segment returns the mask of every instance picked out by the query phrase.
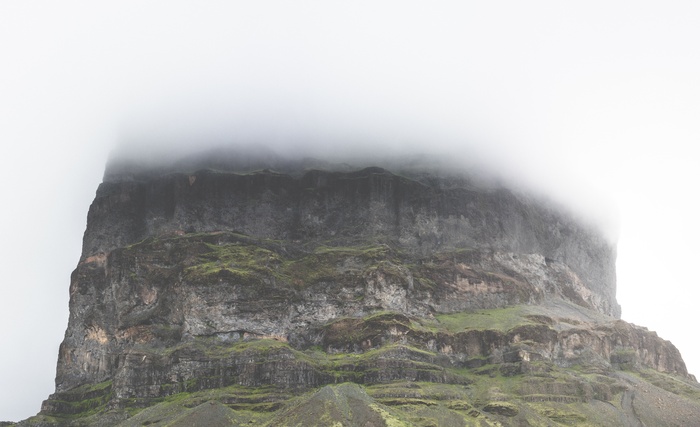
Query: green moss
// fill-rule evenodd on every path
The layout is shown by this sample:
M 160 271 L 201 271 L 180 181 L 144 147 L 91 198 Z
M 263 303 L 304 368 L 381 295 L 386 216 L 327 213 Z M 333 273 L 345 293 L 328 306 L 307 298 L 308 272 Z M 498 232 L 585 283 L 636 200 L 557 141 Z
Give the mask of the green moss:
M 272 339 L 257 339 L 253 340 L 247 341 L 242 341 L 235 344 L 231 347 L 232 351 L 237 352 L 249 351 L 253 351 L 264 354 L 274 349 L 286 348 L 292 350 L 287 343 L 280 341 Z
M 184 420 L 191 424 L 200 425 L 212 407 L 209 403 L 223 404 L 231 410 L 231 422 L 235 425 L 263 425 L 285 404 L 296 399 L 293 391 L 280 389 L 272 386 L 248 387 L 235 385 L 228 387 L 191 392 L 183 392 L 160 399 L 151 406 L 133 413 L 128 425 L 169 425 L 175 421 Z M 207 405 L 204 412 L 201 411 L 203 403 Z
M 395 381 L 397 382 L 369 385 L 365 387 L 368 394 L 376 399 L 393 399 L 397 398 L 414 399 L 426 402 L 455 401 L 465 400 L 469 398 L 468 388 L 460 385 L 428 382 L 400 381 Z
M 325 281 L 342 282 L 352 279 L 353 275 L 359 275 L 371 269 L 381 268 L 386 263 L 385 259 L 390 250 L 385 244 L 375 246 L 318 246 L 312 252 L 300 258 L 287 260 L 282 266 L 280 273 L 295 287 L 302 287 Z
M 243 340 L 232 343 L 223 341 L 216 337 L 205 337 L 197 337 L 193 340 L 182 344 L 171 350 L 171 352 L 176 350 L 183 351 L 195 351 L 210 359 L 220 359 L 230 357 L 240 353 L 249 352 L 254 353 L 261 357 L 265 357 L 275 350 L 285 349 L 293 352 L 298 355 L 302 353 L 292 349 L 287 343 L 272 339 L 263 339 Z
M 318 255 L 329 255 L 333 257 L 343 257 L 341 258 L 354 257 L 364 259 L 369 259 L 373 260 L 380 259 L 385 259 L 387 254 L 390 250 L 388 246 L 384 245 L 356 246 L 349 247 L 347 246 L 328 246 L 320 245 L 313 252 Z
M 257 246 L 237 244 L 225 244 L 221 245 L 206 243 L 209 252 L 200 255 L 196 264 L 185 269 L 185 279 L 197 282 L 210 281 L 214 278 L 227 278 L 246 283 L 253 281 L 274 272 L 281 262 L 280 257 L 272 251 Z
M 472 379 L 467 384 L 402 381 L 362 386 L 373 402 L 371 407 L 385 422 L 400 425 L 436 426 L 493 425 L 497 421 L 527 419 L 531 426 L 564 425 L 593 425 L 591 415 L 584 407 L 592 397 L 582 392 L 581 384 L 615 386 L 615 380 L 600 374 L 588 373 L 581 369 L 573 370 L 553 367 L 542 377 L 523 374 L 512 376 L 502 376 L 497 365 L 488 365 L 478 369 L 464 370 L 464 375 Z M 135 413 L 134 422 L 143 423 L 165 419 L 172 414 L 182 414 L 206 402 L 220 402 L 236 413 L 236 420 L 242 423 L 267 423 L 279 417 L 288 408 L 294 407 L 300 399 L 307 399 L 308 395 L 295 396 L 299 391 L 268 386 L 258 387 L 231 386 L 218 389 L 197 391 L 196 379 L 181 392 L 153 402 L 151 408 Z M 336 374 L 338 383 L 348 379 L 362 383 L 363 378 L 355 371 L 345 371 L 346 368 L 361 371 L 363 375 L 373 372 L 369 365 L 386 357 L 397 363 L 403 360 L 410 362 L 406 369 L 425 370 L 443 369 L 430 363 L 414 360 L 435 357 L 434 353 L 399 344 L 388 345 L 362 353 L 327 354 L 317 348 L 302 352 L 292 349 L 286 343 L 273 340 L 252 340 L 233 343 L 223 343 L 221 353 L 230 355 L 247 352 L 264 360 L 266 352 L 283 350 L 290 352 L 295 359 L 308 363 L 315 369 L 328 374 Z M 669 381 L 679 387 L 685 384 L 672 377 L 649 372 L 644 374 L 660 384 Z M 110 383 L 102 383 L 92 386 L 82 386 L 80 393 L 90 393 L 110 389 Z M 331 425 L 338 420 L 335 412 L 324 410 L 326 424 L 315 425 Z M 86 418 L 102 409 L 80 413 L 69 419 Z M 374 320 L 389 318 L 394 313 L 379 313 L 368 318 Z M 549 394 L 536 394 L 540 383 L 551 389 Z M 490 370 L 493 375 L 477 375 L 478 371 Z M 610 403 L 615 404 L 621 396 L 615 395 Z M 532 388 L 533 394 L 523 395 Z
M 387 427 L 408 427 L 409 425 L 395 416 L 379 406 L 375 404 L 371 404 L 370 407 L 374 410 L 379 413 L 386 424 Z
M 111 398 L 112 380 L 96 384 L 86 384 L 65 392 L 56 394 L 48 401 L 52 406 L 61 408 L 61 413 L 60 418 L 72 419 L 83 418 L 102 412 Z
M 368 342 L 382 336 L 390 329 L 396 329 L 406 331 L 415 331 L 421 326 L 402 314 L 388 311 L 381 311 L 363 318 L 342 318 L 333 320 L 324 326 L 324 340 L 326 345 L 337 348 L 344 347 L 351 347 L 363 342 Z
M 548 316 L 535 315 L 525 305 L 506 308 L 436 315 L 435 320 L 415 319 L 398 312 L 380 311 L 361 318 L 337 319 L 322 327 L 323 344 L 303 351 L 291 347 L 288 343 L 271 339 L 227 341 L 214 336 L 204 336 L 181 342 L 180 329 L 163 326 L 152 327 L 156 337 L 180 343 L 157 348 L 151 343 L 133 348 L 150 356 L 149 363 L 167 363 L 176 351 L 193 360 L 212 360 L 224 366 L 231 366 L 226 359 L 237 358 L 251 364 L 260 364 L 279 359 L 292 360 L 313 372 L 319 383 L 353 381 L 373 399 L 372 407 L 388 425 L 407 425 L 409 421 L 418 426 L 495 425 L 506 417 L 525 419 L 532 425 L 581 425 L 588 415 L 582 408 L 593 399 L 607 401 L 619 410 L 621 385 L 614 379 L 583 366 L 561 369 L 547 362 L 490 364 L 488 355 L 475 355 L 469 360 L 459 360 L 459 368 L 451 366 L 449 356 L 426 350 L 425 343 L 441 334 L 454 334 L 472 330 L 493 331 L 493 335 L 522 332 L 521 346 L 543 331 L 551 331 Z M 468 250 L 444 252 L 427 259 L 414 259 L 382 244 L 346 246 L 290 244 L 290 251 L 283 250 L 279 242 L 255 239 L 235 233 L 203 233 L 152 238 L 126 248 L 127 255 L 160 257 L 188 282 L 197 285 L 209 285 L 225 280 L 248 286 L 262 285 L 298 289 L 323 282 L 356 283 L 373 274 L 380 274 L 404 281 L 410 273 L 417 288 L 436 288 L 451 275 L 442 272 L 479 254 Z M 128 413 L 145 426 L 211 401 L 220 403 L 235 411 L 241 424 L 258 423 L 270 424 L 272 419 L 308 396 L 313 391 L 284 389 L 271 386 L 257 387 L 233 386 L 202 391 L 214 378 L 192 378 L 181 382 L 161 385 L 162 398 L 122 400 Z M 56 402 L 69 408 L 65 420 L 85 420 L 106 410 L 111 394 L 111 382 L 81 387 L 56 398 Z M 700 390 L 673 377 L 651 371 L 628 373 L 679 395 L 700 400 Z M 132 280 L 164 280 L 163 272 L 142 270 Z M 394 371 L 409 378 L 435 378 L 435 382 L 400 381 L 376 384 L 380 381 L 392 381 Z M 613 354 L 622 362 L 633 359 L 633 350 L 622 349 Z M 325 353 L 324 348 L 339 351 L 372 348 L 362 352 Z M 328 426 L 338 422 L 325 411 Z M 235 383 L 233 369 L 226 380 Z M 145 402 L 152 406 L 145 410 L 137 408 Z M 479 279 L 491 273 L 478 271 Z M 398 330 L 398 334 L 387 334 L 389 329 Z
M 317 246 L 311 252 L 298 257 L 290 257 L 279 244 L 269 241 L 262 242 L 225 232 L 218 242 L 204 242 L 202 250 L 184 271 L 185 280 L 195 283 L 207 284 L 223 279 L 245 284 L 260 283 L 267 280 L 281 283 L 298 288 L 325 281 L 346 281 L 350 271 L 360 274 L 368 268 L 387 268 L 386 258 L 390 250 L 386 245 L 336 246 Z
M 519 413 L 519 409 L 518 406 L 512 403 L 501 401 L 496 402 L 490 402 L 483 406 L 482 410 L 490 413 L 499 415 L 507 417 L 513 417 Z
M 685 380 L 675 376 L 650 369 L 642 369 L 632 374 L 656 386 L 674 394 L 685 397 L 692 400 L 700 401 L 700 387 L 698 387 L 697 383 L 691 383 Z
M 483 330 L 490 329 L 505 332 L 519 326 L 536 324 L 528 317 L 528 311 L 526 307 L 522 306 L 514 306 L 496 309 L 480 310 L 450 314 L 440 314 L 435 316 L 441 326 L 451 332 L 459 332 L 467 330 Z
M 78 393 L 82 394 L 95 393 L 101 393 L 107 391 L 111 388 L 112 384 L 112 380 L 108 380 L 103 382 L 95 384 L 86 384 L 71 390 L 71 393 Z

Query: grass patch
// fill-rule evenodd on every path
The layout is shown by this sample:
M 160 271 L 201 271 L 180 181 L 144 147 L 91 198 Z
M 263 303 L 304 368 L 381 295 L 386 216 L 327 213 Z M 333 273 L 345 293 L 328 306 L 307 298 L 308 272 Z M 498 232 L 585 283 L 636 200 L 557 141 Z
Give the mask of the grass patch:
M 669 374 L 664 373 L 649 369 L 643 369 L 636 372 L 632 372 L 630 373 L 660 388 L 677 395 L 682 396 L 695 401 L 700 401 L 700 386 L 687 382 L 682 379 Z
M 528 317 L 529 312 L 525 306 L 513 306 L 504 308 L 494 309 L 480 310 L 450 314 L 439 314 L 435 316 L 442 327 L 453 333 L 469 330 L 483 330 L 490 329 L 505 332 L 519 326 L 537 324 Z
M 61 415 L 58 417 L 64 419 L 74 419 L 87 417 L 102 412 L 112 397 L 112 381 L 110 380 L 95 384 L 86 384 L 65 392 L 56 394 L 51 398 L 46 401 L 48 405 L 59 410 L 54 412 Z
M 187 281 L 197 284 L 215 283 L 221 280 L 228 280 L 245 284 L 255 284 L 264 281 L 284 284 L 298 288 L 325 281 L 343 281 L 348 279 L 348 273 L 361 274 L 369 268 L 378 268 L 389 271 L 392 263 L 388 261 L 391 250 L 385 245 L 333 246 L 320 245 L 308 252 L 294 256 L 287 253 L 279 243 L 272 241 L 259 241 L 233 233 L 220 233 L 207 236 L 196 235 L 189 240 L 187 236 L 176 237 L 179 241 L 199 246 L 194 257 L 184 271 L 184 277 Z M 149 250 L 154 241 L 144 242 Z
M 207 281 L 220 277 L 225 277 L 245 282 L 249 282 L 255 279 L 272 274 L 277 271 L 282 262 L 278 254 L 272 251 L 258 246 L 238 244 L 237 243 L 220 245 L 207 243 L 208 252 L 199 256 L 198 262 L 194 265 L 185 269 L 185 276 L 187 280 L 198 282 Z

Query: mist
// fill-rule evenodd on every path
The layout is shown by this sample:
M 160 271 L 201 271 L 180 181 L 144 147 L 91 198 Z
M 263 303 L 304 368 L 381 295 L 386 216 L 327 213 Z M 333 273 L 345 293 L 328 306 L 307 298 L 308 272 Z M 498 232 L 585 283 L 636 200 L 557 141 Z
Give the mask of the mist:
M 241 3 L 173 1 L 160 5 L 131 1 L 113 3 L 12 1 L 0 3 L 0 138 L 3 142 L 5 206 L 0 216 L 6 228 L 1 259 L 0 339 L 5 350 L 0 358 L 0 420 L 20 420 L 38 412 L 42 401 L 52 392 L 56 359 L 67 321 L 69 276 L 78 261 L 87 212 L 108 160 L 124 153 L 148 161 L 217 145 L 265 146 L 283 156 L 307 156 L 336 159 L 373 158 L 426 154 L 495 173 L 512 184 L 549 197 L 599 226 L 610 239 L 618 239 L 618 296 L 624 319 L 650 328 L 678 346 L 691 372 L 700 374 L 700 351 L 693 328 L 698 281 L 692 267 L 700 253 L 692 243 L 700 239 L 694 186 L 700 179 L 694 147 L 700 139 L 700 67 L 698 6 L 695 2 L 597 1 L 576 4 L 553 1 L 468 3 L 370 2 Z
M 110 155 L 105 180 L 120 179 L 120 167 L 172 171 L 182 168 L 191 168 L 194 160 L 203 156 L 238 157 L 244 162 L 272 167 L 278 162 L 315 159 L 319 168 L 347 167 L 356 169 L 372 166 L 380 166 L 398 172 L 411 165 L 430 170 L 434 173 L 454 173 L 466 176 L 483 186 L 504 186 L 516 192 L 541 199 L 546 203 L 556 206 L 577 218 L 582 223 L 596 229 L 611 242 L 616 242 L 619 232 L 618 215 L 613 201 L 591 190 L 568 173 L 563 171 L 545 155 L 534 153 L 528 155 L 542 157 L 529 159 L 521 155 L 518 160 L 500 150 L 511 150 L 512 147 L 485 144 L 466 135 L 444 133 L 437 128 L 432 132 L 410 123 L 374 127 L 358 114 L 354 116 L 352 127 L 333 123 L 332 117 L 325 120 L 300 118 L 297 111 L 290 111 L 296 118 L 294 128 L 279 123 L 276 117 L 257 116 L 255 123 L 271 123 L 266 127 L 249 126 L 231 121 L 217 123 L 207 120 L 205 127 L 200 120 L 192 124 L 188 112 L 180 112 L 177 118 L 152 120 L 154 127 L 129 128 Z

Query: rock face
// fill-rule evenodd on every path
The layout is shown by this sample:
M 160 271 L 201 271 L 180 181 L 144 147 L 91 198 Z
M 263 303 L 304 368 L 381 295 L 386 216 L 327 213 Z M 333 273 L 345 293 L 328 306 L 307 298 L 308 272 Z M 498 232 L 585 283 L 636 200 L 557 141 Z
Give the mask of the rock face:
M 145 181 L 119 181 L 102 183 L 89 213 L 82 259 L 107 253 L 150 237 L 170 233 L 186 233 L 232 231 L 257 238 L 309 242 L 383 241 L 415 255 L 425 256 L 437 251 L 462 248 L 541 255 L 551 260 L 565 264 L 576 273 L 596 297 L 599 311 L 619 318 L 620 311 L 615 299 L 615 248 L 595 233 L 583 228 L 571 219 L 539 204 L 519 198 L 505 188 L 487 191 L 469 187 L 467 181 L 454 178 L 412 180 L 379 168 L 368 168 L 348 173 L 311 170 L 298 177 L 266 171 L 242 175 L 201 170 L 190 174 L 170 174 Z
M 673 345 L 646 330 L 619 320 L 620 309 L 615 299 L 615 247 L 596 232 L 548 205 L 498 186 L 477 186 L 466 176 L 402 170 L 400 174 L 377 167 L 337 170 L 306 169 L 300 164 L 258 160 L 254 165 L 275 168 L 252 171 L 235 160 L 209 156 L 163 169 L 112 164 L 89 211 L 81 260 L 71 279 L 69 324 L 59 354 L 55 393 L 44 403 L 41 415 L 24 422 L 28 425 L 192 425 L 234 425 L 257 422 L 269 425 L 361 425 L 360 419 L 378 425 L 550 425 L 607 419 L 602 425 L 669 425 L 666 411 L 638 407 L 662 397 L 691 420 L 700 420 L 700 391 Z M 327 419 L 311 417 L 308 413 L 328 407 Z M 301 404 L 293 395 L 312 392 Z

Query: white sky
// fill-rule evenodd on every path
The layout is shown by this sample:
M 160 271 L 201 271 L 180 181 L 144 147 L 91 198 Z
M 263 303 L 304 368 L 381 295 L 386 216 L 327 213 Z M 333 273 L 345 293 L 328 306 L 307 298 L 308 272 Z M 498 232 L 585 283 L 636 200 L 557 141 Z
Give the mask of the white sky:
M 101 2 L 3 0 L 0 5 L 0 135 L 4 156 L 1 222 L 6 227 L 0 252 L 0 420 L 18 420 L 36 413 L 53 388 L 58 347 L 67 323 L 69 277 L 78 260 L 88 207 L 99 183 L 108 154 L 118 141 L 129 138 L 261 141 L 290 152 L 309 140 L 317 148 L 329 140 L 338 145 L 332 151 L 351 150 L 351 141 L 361 141 L 364 151 L 379 146 L 449 152 L 466 157 L 474 155 L 550 192 L 592 217 L 613 219 L 602 222 L 608 231 L 619 215 L 618 298 L 623 307 L 623 319 L 650 328 L 679 347 L 691 372 L 700 374 L 700 345 L 696 344 L 695 313 L 699 285 L 695 265 L 700 256 L 697 193 L 700 171 L 696 149 L 700 134 L 700 3 L 689 1 L 641 1 L 337 2 L 123 1 Z

